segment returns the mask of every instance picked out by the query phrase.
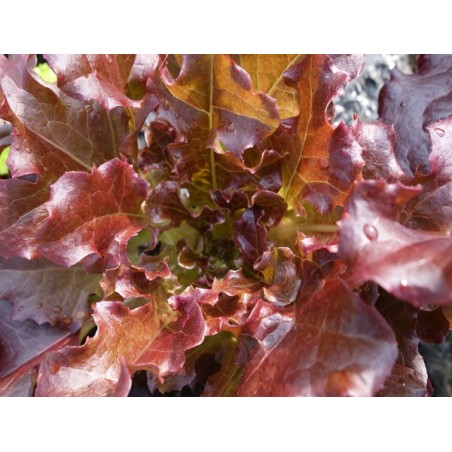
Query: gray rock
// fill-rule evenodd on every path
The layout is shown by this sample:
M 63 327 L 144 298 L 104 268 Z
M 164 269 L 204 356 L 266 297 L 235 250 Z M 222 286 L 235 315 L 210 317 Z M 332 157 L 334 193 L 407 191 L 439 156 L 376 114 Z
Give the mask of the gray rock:
M 378 98 L 380 90 L 383 85 L 390 77 L 390 71 L 395 68 L 405 73 L 410 74 L 414 72 L 416 55 L 398 54 L 371 54 L 366 56 L 366 63 L 361 75 L 350 83 L 347 87 L 343 95 L 336 98 L 334 102 L 335 110 L 335 117 L 333 123 L 337 125 L 341 120 L 350 126 L 353 121 L 353 117 L 356 113 L 361 121 L 365 123 L 374 122 L 378 116 Z

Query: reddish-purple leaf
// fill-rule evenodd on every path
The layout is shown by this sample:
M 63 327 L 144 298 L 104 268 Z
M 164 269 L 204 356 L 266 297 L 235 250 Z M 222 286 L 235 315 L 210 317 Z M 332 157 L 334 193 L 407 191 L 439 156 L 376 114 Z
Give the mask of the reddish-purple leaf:
M 99 285 L 99 275 L 88 275 L 82 267 L 65 268 L 52 263 L 42 258 L 31 261 L 20 258 L 15 258 L 8 260 L 0 258 L 0 298 L 12 302 L 14 306 L 12 316 L 13 320 L 23 321 L 31 319 L 40 324 L 48 322 L 68 328 L 72 331 L 77 330 L 86 317 L 88 309 L 87 301 L 90 294 L 98 291 Z
M 298 275 L 299 270 L 297 266 L 296 257 L 289 248 L 279 247 L 269 251 L 265 251 L 259 259 L 254 263 L 254 269 L 260 271 L 264 280 L 267 284 L 263 289 L 263 295 L 265 300 L 274 303 L 279 306 L 285 306 L 295 301 L 297 297 L 301 284 L 301 280 Z
M 280 155 L 274 151 L 254 152 L 251 148 L 274 131 L 279 124 L 279 116 L 273 99 L 263 93 L 253 94 L 249 75 L 226 55 L 184 55 L 176 76 L 171 66 L 173 59 L 169 58 L 161 68 L 152 85 L 160 101 L 156 123 L 157 127 L 151 125 L 148 137 L 149 148 L 143 155 L 143 163 L 155 187 L 155 194 L 162 192 L 165 196 L 163 204 L 151 199 L 149 206 L 151 216 L 169 223 L 168 214 L 176 214 L 173 224 L 180 221 L 180 217 L 187 216 L 186 208 L 192 217 L 202 216 L 204 208 L 214 208 L 209 191 L 219 188 L 231 192 L 240 188 L 248 192 L 250 197 L 260 188 L 277 191 L 280 186 Z M 180 203 L 179 195 L 182 191 L 186 199 Z M 162 137 L 160 129 L 168 131 Z M 168 192 L 169 186 L 176 187 Z M 163 186 L 157 185 L 162 180 Z M 208 211 L 203 214 L 211 215 Z
M 282 218 L 286 210 L 287 205 L 281 196 L 271 191 L 265 190 L 259 190 L 251 196 L 242 190 L 232 192 L 226 191 L 218 190 L 212 193 L 213 200 L 221 207 L 229 208 L 233 212 L 240 209 L 252 208 L 254 206 L 263 210 L 264 214 L 261 221 L 270 227 L 276 226 Z
M 364 68 L 365 64 L 365 57 L 360 54 L 330 54 L 330 56 L 333 60 L 336 67 L 343 72 L 347 74 L 350 80 L 352 80 L 358 76 Z
M 452 88 L 449 83 L 452 75 L 452 57 L 448 55 L 427 55 L 418 58 L 418 72 L 412 75 L 406 75 L 395 69 L 391 74 L 391 80 L 385 84 L 380 95 L 379 113 L 381 118 L 386 124 L 393 125 L 396 132 L 395 145 L 396 156 L 403 170 L 409 175 L 415 175 L 419 167 L 421 172 L 428 172 L 429 167 L 428 158 L 431 148 L 431 140 L 425 127 L 436 121 L 452 115 Z
M 171 272 L 165 261 L 154 264 L 148 264 L 143 267 L 127 266 L 123 264 L 116 268 L 108 269 L 104 272 L 104 277 L 100 283 L 104 291 L 105 296 L 109 297 L 114 294 L 118 294 L 124 299 L 131 297 L 141 297 L 150 295 L 154 289 L 152 282 L 158 278 L 170 278 Z
M 346 262 L 352 273 L 351 279 L 355 285 L 370 280 L 374 281 L 398 298 L 408 301 L 417 306 L 426 306 L 434 304 L 450 304 L 452 300 L 452 237 L 446 237 L 436 234 L 411 229 L 399 223 L 399 217 L 406 203 L 420 192 L 421 187 L 407 187 L 401 184 L 387 184 L 382 180 L 362 182 L 356 185 L 345 206 L 345 212 L 339 224 L 340 230 L 339 254 Z
M 119 384 L 122 371 L 121 359 L 125 358 L 130 365 L 143 352 L 143 348 L 147 346 L 159 332 L 159 321 L 155 314 L 155 310 L 152 304 L 145 305 L 140 308 L 131 311 L 121 302 L 100 302 L 95 305 L 93 316 L 98 328 L 96 334 L 92 339 L 88 338 L 84 345 L 77 347 L 66 347 L 58 352 L 47 355 L 46 360 L 41 367 L 36 392 L 36 396 L 104 396 L 113 394 Z
M 185 55 L 176 70 L 172 65 L 176 61 L 170 56 L 160 70 L 152 85 L 160 101 L 157 119 L 148 126 L 147 140 L 149 147 L 143 154 L 142 165 L 155 188 L 149 195 L 148 207 L 150 216 L 159 227 L 176 226 L 184 218 L 192 225 L 190 217 L 202 220 L 207 216 L 213 224 L 221 220 L 218 215 L 208 211 L 217 208 L 212 203 L 212 197 L 222 207 L 239 188 L 247 195 L 241 197 L 250 199 L 259 189 L 278 191 L 281 184 L 279 154 L 269 149 L 261 153 L 250 148 L 274 131 L 279 123 L 279 119 L 274 100 L 262 93 L 256 94 L 252 92 L 249 76 L 227 56 L 221 55 L 209 56 Z M 221 194 L 211 194 L 217 187 L 221 188 Z
M 411 368 L 398 363 L 396 363 L 390 376 L 386 379 L 384 388 L 378 392 L 377 396 L 384 397 L 424 397 L 430 394 L 430 386 L 427 390 L 426 384 L 419 380 L 418 376 L 415 371 Z
M 8 146 L 11 144 L 11 134 L 12 128 L 10 123 L 1 119 L 0 120 L 0 153 Z M 2 100 L 0 97 L 0 102 L 0 104 Z M 1 96 L 1 90 L 0 92 L 0 96 Z
M 186 352 L 186 360 L 183 372 L 170 375 L 160 384 L 152 375 L 147 384 L 152 392 L 157 389 L 162 393 L 167 393 L 173 391 L 180 391 L 185 387 L 190 387 L 194 392 L 202 389 L 202 396 L 234 396 L 247 356 L 245 348 L 239 340 L 227 331 L 213 336 L 206 337 L 202 344 Z
M 8 258 L 14 256 L 20 256 L 31 259 L 37 256 L 34 233 L 36 229 L 47 217 L 47 211 L 43 205 L 47 200 L 49 196 L 49 189 L 47 185 L 41 181 L 35 183 L 27 180 L 16 178 L 4 180 L 0 178 L 0 241 L 3 245 L 0 252 L 3 257 Z
M 150 177 L 155 181 L 154 186 L 158 182 L 166 179 L 176 162 L 172 161 L 170 152 L 167 146 L 176 141 L 177 131 L 171 124 L 164 120 L 157 119 L 144 125 L 144 136 L 147 147 L 143 149 L 140 155 L 139 165 L 142 172 Z
M 37 372 L 36 368 L 32 367 L 25 370 L 20 369 L 7 377 L 0 379 L 0 397 L 29 397 L 33 396 L 34 389 L 35 385 L 34 383 L 36 378 Z
M 11 319 L 13 311 L 12 305 L 6 301 L 0 300 L 0 379 L 4 378 L 21 368 L 24 372 L 39 363 L 43 354 L 51 350 L 57 349 L 68 343 L 71 334 L 68 330 L 64 330 L 52 327 L 48 324 L 39 325 L 30 319 L 23 322 Z M 15 375 L 18 379 L 21 375 L 20 371 Z
M 196 189 L 190 191 L 185 187 L 181 187 L 178 183 L 171 181 L 166 181 L 159 184 L 148 192 L 145 210 L 149 218 L 151 225 L 162 230 L 179 226 L 184 219 L 189 224 L 202 232 L 202 229 L 211 229 L 214 225 L 225 221 L 222 213 L 215 209 L 211 200 L 205 196 L 206 192 L 201 192 Z
M 300 115 L 291 121 L 286 121 L 269 141 L 271 147 L 286 156 L 282 168 L 284 197 L 289 206 L 301 213 L 305 213 L 303 204 L 307 199 L 323 213 L 327 213 L 334 205 L 342 205 L 355 179 L 360 177 L 361 168 L 364 164 L 361 157 L 361 148 L 354 138 L 351 130 L 342 123 L 334 129 L 327 117 L 327 108 L 335 96 L 341 93 L 347 83 L 354 75 L 338 68 L 330 57 L 323 55 L 309 55 L 303 61 L 292 67 L 283 75 L 289 86 L 296 88 L 299 96 Z
M 251 265 L 257 260 L 268 247 L 268 236 L 266 228 L 262 225 L 262 221 L 266 213 L 261 209 L 257 207 L 253 207 L 252 209 L 246 209 L 239 220 L 234 223 L 234 236 L 236 243 L 242 254 L 245 262 Z
M 245 275 L 242 269 L 238 270 L 230 270 L 221 280 L 215 279 L 211 288 L 218 293 L 223 292 L 231 296 L 246 294 L 251 294 L 260 289 L 263 285 L 263 281 L 260 279 Z
M 49 186 L 67 171 L 90 171 L 93 163 L 99 165 L 122 152 L 135 160 L 137 151 L 136 137 L 149 109 L 149 102 L 136 114 L 122 108 L 117 108 L 108 113 L 97 103 L 84 103 L 64 95 L 55 86 L 44 83 L 30 70 L 35 61 L 25 56 L 18 56 L 10 61 L 2 61 L 0 84 L 6 97 L 0 115 L 12 123 L 13 129 L 11 148 L 8 164 L 13 179 L 0 180 L 0 241 L 6 244 L 1 251 L 4 257 L 22 256 L 28 258 L 34 258 L 38 256 L 34 242 L 37 227 L 47 215 L 47 210 L 42 206 L 49 198 L 51 192 Z
M 199 129 L 205 141 L 209 135 L 210 144 L 216 137 L 232 154 L 241 155 L 244 150 L 253 146 L 272 133 L 279 124 L 279 116 L 274 99 L 262 93 L 253 94 L 250 76 L 230 58 L 224 55 L 183 55 L 179 75 L 174 79 L 166 65 L 162 66 L 154 84 L 156 92 L 163 105 L 173 111 L 185 132 L 192 135 L 194 130 Z
M 277 193 L 281 187 L 282 182 L 281 177 L 281 156 L 277 151 L 265 149 L 262 153 L 254 150 L 249 150 L 246 154 L 252 162 L 253 166 L 249 166 L 231 154 L 224 153 L 216 154 L 215 158 L 217 163 L 216 173 L 218 185 L 223 193 L 233 194 L 237 189 L 241 189 L 246 192 L 254 192 L 260 190 L 267 190 Z
M 170 179 L 175 179 L 181 188 L 190 194 L 191 203 L 200 209 L 211 204 L 210 191 L 218 188 L 234 190 L 238 187 L 251 190 L 261 183 L 263 188 L 272 190 L 280 185 L 279 164 L 275 162 L 281 157 L 271 150 L 258 155 L 252 165 L 245 164 L 244 159 L 249 160 L 244 150 L 253 154 L 252 147 L 272 133 L 279 124 L 279 117 L 274 100 L 263 93 L 253 94 L 249 75 L 230 58 L 224 55 L 183 55 L 177 77 L 171 73 L 171 57 L 161 68 L 152 85 L 160 101 L 157 121 L 160 125 L 167 121 L 172 127 L 172 142 L 162 141 L 162 146 L 154 147 L 159 134 L 154 132 L 151 139 L 155 153 L 146 152 L 145 157 L 151 164 L 151 178 L 157 177 L 157 181 L 170 170 Z M 154 165 L 157 158 L 162 162 L 157 170 Z
M 205 334 L 205 324 L 199 307 L 190 297 L 178 296 L 173 301 L 174 311 L 159 314 L 152 302 L 130 311 L 122 302 L 100 302 L 95 305 L 93 316 L 98 328 L 95 336 L 80 347 L 67 347 L 58 352 L 49 354 L 40 371 L 36 392 L 37 396 L 96 396 L 117 395 L 121 387 L 127 386 L 124 365 L 132 372 L 139 369 L 148 369 L 163 377 L 168 374 L 180 371 L 185 359 L 184 351 L 201 343 Z
M 254 206 L 264 211 L 264 215 L 261 221 L 269 227 L 273 227 L 277 225 L 281 220 L 286 210 L 287 206 L 285 202 L 282 197 L 277 194 L 270 191 L 264 190 L 260 190 L 252 196 L 248 207 L 252 207 Z
M 125 359 L 121 357 L 120 362 L 120 367 L 118 380 L 113 390 L 108 396 L 115 397 L 127 397 L 129 393 L 132 386 L 132 376 L 130 372 Z
M 148 78 L 152 77 L 156 72 L 159 61 L 158 55 L 45 55 L 46 60 L 58 76 L 57 84 L 65 93 L 72 97 L 85 101 L 96 99 L 107 111 L 119 106 L 124 107 L 139 107 L 141 102 L 134 100 L 140 98 Z
M 222 325 L 226 323 L 226 319 L 225 318 L 229 310 L 234 311 L 236 306 L 236 303 L 231 304 L 219 303 L 219 293 L 213 290 L 198 288 L 194 289 L 190 287 L 180 295 L 176 296 L 175 299 L 184 302 L 190 300 L 198 305 L 204 315 L 206 324 L 206 335 L 212 335 L 218 333 L 221 329 Z M 223 307 L 227 305 L 226 312 L 222 311 Z
M 397 339 L 399 354 L 396 366 L 383 391 L 386 396 L 404 395 L 419 396 L 423 396 L 428 395 L 429 387 L 427 372 L 422 356 L 418 352 L 419 339 L 416 330 L 418 319 L 418 309 L 393 297 L 383 290 L 376 304 L 376 307 L 384 317 L 394 331 Z M 405 394 L 408 390 L 412 393 Z
M 358 118 L 353 126 L 353 132 L 356 139 L 362 149 L 362 155 L 365 165 L 362 172 L 365 179 L 382 179 L 388 182 L 395 182 L 402 181 L 405 175 L 396 158 L 394 151 L 394 144 L 396 134 L 392 126 L 381 124 L 363 124 Z
M 167 319 L 165 326 L 150 346 L 145 349 L 139 359 L 136 363 L 136 367 L 149 367 L 149 362 L 157 369 L 155 372 L 160 378 L 172 373 L 176 373 L 180 371 L 185 361 L 185 351 L 199 345 L 203 340 L 206 334 L 206 323 L 204 319 L 199 305 L 196 299 L 190 292 L 186 293 L 171 297 L 168 302 L 174 310 L 169 315 L 174 318 L 170 323 Z
M 121 70 L 121 73 L 124 78 L 127 77 L 126 95 L 133 99 L 142 99 L 147 92 L 146 86 L 151 79 L 155 76 L 160 60 L 160 56 L 155 54 L 136 54 L 127 55 L 121 54 L 116 57 Z
M 338 250 L 338 240 L 337 233 L 324 239 L 321 237 L 316 236 L 308 237 L 298 231 L 296 239 L 296 245 L 299 250 L 299 254 L 303 256 L 310 254 L 319 250 L 325 249 L 332 253 L 337 254 Z
M 166 181 L 161 183 L 149 191 L 146 204 L 146 212 L 150 219 L 152 225 L 156 227 L 163 228 L 171 226 L 177 226 L 184 220 L 196 215 L 196 212 L 191 212 L 188 204 L 189 200 L 189 193 L 187 189 L 181 188 L 178 183 L 170 181 Z
M 237 336 L 242 328 L 253 316 L 256 310 L 256 306 L 260 303 L 260 286 L 254 281 L 245 278 L 238 272 L 229 272 L 226 276 L 227 282 L 215 280 L 212 288 L 204 292 L 203 297 L 197 300 L 200 305 L 207 325 L 207 335 L 214 335 L 222 331 L 231 331 Z M 254 289 L 254 293 L 249 291 Z
M 427 128 L 430 134 L 432 143 L 432 151 L 429 157 L 430 169 L 430 174 L 418 174 L 415 180 L 423 185 L 423 191 L 408 204 L 406 208 L 407 223 L 411 228 L 442 232 L 447 234 L 452 232 L 452 119 L 449 118 L 444 120 L 436 122 Z
M 295 309 L 287 308 L 281 310 L 265 308 L 263 314 L 249 328 L 259 343 L 251 357 L 238 390 L 240 396 L 371 396 L 381 389 L 397 358 L 397 349 L 394 334 L 384 320 L 374 308 L 366 304 L 342 282 L 336 279 L 328 279 L 323 287 L 315 293 L 301 298 L 296 301 Z
M 32 75 L 30 65 L 33 66 L 34 61 L 25 56 L 20 56 L 11 61 L 0 82 L 12 116 L 11 121 L 17 133 L 24 136 L 33 143 L 32 149 L 26 149 L 47 170 L 54 172 L 58 165 L 60 173 L 70 170 L 90 170 L 93 163 L 98 164 L 117 156 L 123 143 L 130 133 L 129 127 L 130 115 L 126 110 L 118 108 L 109 113 L 96 102 L 84 103 L 63 95 L 56 87 L 42 83 Z
M 81 262 L 84 266 L 92 270 L 97 269 L 112 268 L 127 260 L 126 251 L 127 241 L 145 226 L 145 219 L 141 210 L 141 204 L 145 198 L 148 184 L 134 172 L 133 168 L 125 162 L 118 159 L 114 159 L 94 169 L 90 174 L 83 172 L 69 172 L 62 176 L 51 188 L 51 198 L 45 205 L 49 216 L 40 226 L 36 234 L 40 253 L 54 262 L 68 266 Z
M 447 110 L 452 95 L 434 97 L 443 89 L 435 84 L 450 72 L 450 59 L 440 56 L 420 58 L 420 73 L 402 82 L 391 82 L 392 87 L 412 87 L 421 80 L 419 100 L 410 92 L 414 120 L 411 125 L 403 115 L 387 123 L 332 126 L 333 100 L 362 69 L 362 56 L 282 55 L 167 55 L 160 57 L 140 55 L 72 55 L 47 57 L 57 74 L 57 84 L 45 82 L 33 69 L 37 58 L 28 56 L 0 57 L 0 152 L 9 144 L 8 173 L 0 178 L 0 255 L 13 260 L 0 261 L 0 293 L 6 310 L 0 323 L 0 393 L 4 395 L 34 395 L 49 395 L 102 395 L 131 396 L 147 372 L 150 390 L 192 390 L 195 395 L 234 395 L 260 395 L 426 395 L 431 389 L 417 347 L 420 339 L 439 342 L 446 336 L 452 303 L 451 178 L 452 121 Z M 64 347 L 49 322 L 76 330 L 87 309 L 87 296 L 100 277 L 104 295 L 70 347 Z M 427 148 L 410 149 L 403 158 L 403 125 L 429 139 Z

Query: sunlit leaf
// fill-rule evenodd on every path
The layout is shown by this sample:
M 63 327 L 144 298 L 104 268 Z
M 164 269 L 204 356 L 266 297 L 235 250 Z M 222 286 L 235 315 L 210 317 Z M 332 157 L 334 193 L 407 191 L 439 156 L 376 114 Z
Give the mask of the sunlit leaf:
M 287 308 L 280 310 L 273 308 L 264 308 L 262 313 L 249 328 L 259 343 L 251 357 L 238 390 L 239 395 L 252 396 L 371 396 L 381 389 L 386 378 L 390 373 L 397 357 L 397 348 L 393 332 L 376 310 L 365 303 L 342 282 L 335 279 L 329 279 L 320 290 L 297 301 L 295 309 Z

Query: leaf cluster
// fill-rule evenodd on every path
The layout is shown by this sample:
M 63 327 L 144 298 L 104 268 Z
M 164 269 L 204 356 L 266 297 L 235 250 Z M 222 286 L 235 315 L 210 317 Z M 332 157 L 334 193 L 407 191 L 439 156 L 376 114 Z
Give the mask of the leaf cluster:
M 418 342 L 442 342 L 447 335 L 452 297 L 452 97 L 450 56 L 421 56 L 414 76 L 395 72 L 380 94 L 380 119 L 372 124 L 332 125 L 332 102 L 362 70 L 364 57 L 348 55 L 45 55 L 46 64 L 37 66 L 35 56 L 23 55 L 0 59 L 0 394 L 48 396 L 127 396 L 140 380 L 153 395 L 183 393 L 219 396 L 424 396 L 433 393 Z

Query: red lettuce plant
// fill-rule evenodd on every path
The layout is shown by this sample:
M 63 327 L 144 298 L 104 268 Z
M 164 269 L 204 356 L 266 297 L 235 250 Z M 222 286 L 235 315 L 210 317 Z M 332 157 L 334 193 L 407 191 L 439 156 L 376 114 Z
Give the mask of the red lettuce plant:
M 72 396 L 126 396 L 141 384 L 155 396 L 179 391 L 206 396 L 395 396 L 424 396 L 433 393 L 419 349 L 419 341 L 442 342 L 449 330 L 446 307 L 452 305 L 452 115 L 451 56 L 419 57 L 417 74 L 409 76 L 395 72 L 380 94 L 380 120 L 374 124 L 332 125 L 332 102 L 359 73 L 365 61 L 360 56 L 292 55 L 44 55 L 49 66 L 37 64 L 35 55 L 0 58 L 0 150 L 7 161 L 0 185 L 0 389 L 1 395 Z

